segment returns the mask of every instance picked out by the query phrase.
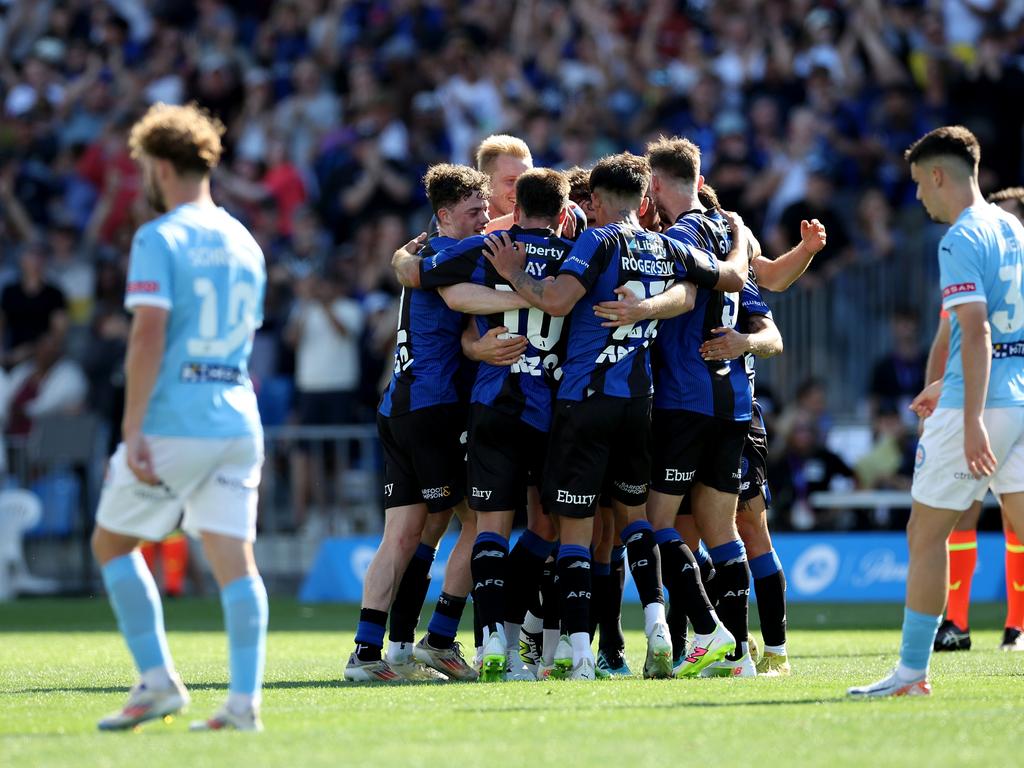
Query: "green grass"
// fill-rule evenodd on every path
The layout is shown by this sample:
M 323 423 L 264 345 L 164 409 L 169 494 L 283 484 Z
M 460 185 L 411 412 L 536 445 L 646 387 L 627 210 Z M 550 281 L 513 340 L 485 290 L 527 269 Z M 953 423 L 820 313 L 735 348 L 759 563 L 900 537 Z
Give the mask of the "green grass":
M 580 683 L 436 684 L 369 687 L 339 682 L 356 622 L 356 610 L 345 606 L 301 606 L 289 601 L 272 602 L 263 734 L 187 734 L 187 716 L 122 734 L 99 734 L 95 719 L 121 705 L 134 673 L 105 601 L 95 600 L 0 603 L 0 766 L 247 766 L 464 766 L 547 765 L 615 767 L 629 765 L 671 766 L 888 765 L 1005 765 L 1019 762 L 1021 716 L 1024 711 L 1024 654 L 998 653 L 1001 608 L 986 604 L 973 607 L 975 651 L 941 655 L 933 663 L 934 696 L 927 698 L 850 703 L 842 695 L 849 684 L 871 681 L 887 671 L 895 658 L 901 608 L 889 605 L 793 605 L 789 643 L 796 673 L 789 679 L 663 681 L 621 680 Z M 184 601 L 166 606 L 172 652 L 193 696 L 191 715 L 206 715 L 223 700 L 226 681 L 226 646 L 215 601 Z M 633 623 L 626 639 L 633 669 L 641 669 L 642 637 Z M 627 621 L 640 621 L 637 607 L 626 606 Z

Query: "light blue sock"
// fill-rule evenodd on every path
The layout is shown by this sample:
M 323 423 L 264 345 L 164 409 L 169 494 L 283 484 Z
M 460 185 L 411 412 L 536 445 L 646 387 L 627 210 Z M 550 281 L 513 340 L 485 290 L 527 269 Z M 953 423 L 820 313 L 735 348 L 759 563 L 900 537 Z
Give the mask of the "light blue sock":
M 101 568 L 102 578 L 120 628 L 140 674 L 156 668 L 163 668 L 169 674 L 173 672 L 173 665 L 166 639 L 160 595 L 156 583 L 141 554 L 136 550 L 129 554 L 113 559 Z
M 229 644 L 230 683 L 228 693 L 248 695 L 258 700 L 263 681 L 265 662 L 266 639 L 269 610 L 266 589 L 260 576 L 246 576 L 230 583 L 220 592 Z
M 927 671 L 935 637 L 942 617 L 919 613 L 907 607 L 904 613 L 900 654 L 901 665 L 908 671 Z

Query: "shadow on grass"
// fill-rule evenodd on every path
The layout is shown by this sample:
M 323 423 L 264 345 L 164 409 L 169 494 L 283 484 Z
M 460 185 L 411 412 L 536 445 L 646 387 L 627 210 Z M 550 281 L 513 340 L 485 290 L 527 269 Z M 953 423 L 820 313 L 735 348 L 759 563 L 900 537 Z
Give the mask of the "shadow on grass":
M 264 684 L 264 690 L 314 689 L 321 688 L 343 689 L 386 688 L 381 683 L 365 682 L 354 682 L 337 679 L 326 679 L 322 680 L 272 681 Z M 69 693 L 106 694 L 127 693 L 128 688 L 123 686 L 46 686 L 0 691 L 0 695 L 11 696 L 29 694 Z M 387 688 L 433 687 L 441 685 L 465 685 L 459 682 L 453 683 L 441 680 L 433 681 L 402 681 L 387 684 Z M 190 691 L 227 690 L 227 683 L 190 683 L 185 686 Z

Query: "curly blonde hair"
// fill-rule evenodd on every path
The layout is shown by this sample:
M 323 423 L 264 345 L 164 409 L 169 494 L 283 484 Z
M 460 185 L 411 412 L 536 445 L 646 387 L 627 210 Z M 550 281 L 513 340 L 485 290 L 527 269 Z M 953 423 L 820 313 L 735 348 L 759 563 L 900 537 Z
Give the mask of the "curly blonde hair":
M 170 161 L 179 174 L 207 174 L 218 165 L 222 152 L 221 138 L 226 130 L 222 122 L 194 103 L 182 106 L 155 103 L 133 126 L 128 139 L 132 157 L 137 160 L 144 155 Z

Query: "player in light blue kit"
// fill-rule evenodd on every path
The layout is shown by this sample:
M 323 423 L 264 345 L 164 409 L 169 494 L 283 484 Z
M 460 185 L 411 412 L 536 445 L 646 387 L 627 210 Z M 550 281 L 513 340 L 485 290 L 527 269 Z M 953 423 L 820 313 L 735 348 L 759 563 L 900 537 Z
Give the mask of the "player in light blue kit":
M 162 216 L 139 228 L 132 245 L 125 304 L 134 315 L 125 366 L 127 380 L 122 443 L 112 458 L 100 501 L 92 544 L 113 609 L 141 677 L 122 710 L 98 722 L 101 730 L 121 730 L 180 711 L 188 704 L 189 696 L 175 671 L 166 639 L 158 589 L 138 549 L 139 540 L 159 540 L 175 528 L 183 510 L 185 531 L 200 538 L 220 589 L 229 644 L 230 679 L 227 703 L 210 719 L 193 723 L 192 730 L 258 730 L 268 614 L 267 595 L 252 554 L 264 443 L 255 395 L 247 371 L 254 331 L 261 324 L 266 275 L 262 251 L 246 229 L 211 199 L 209 175 L 220 159 L 222 125 L 196 108 L 156 104 L 133 127 L 129 142 L 133 157 L 140 163 L 147 200 Z
M 960 126 L 937 128 L 914 143 L 905 153 L 921 200 L 932 219 L 952 225 L 938 246 L 943 309 L 951 314 L 951 337 L 948 362 L 942 381 L 933 383 L 916 401 L 919 415 L 927 415 L 918 449 L 912 492 L 913 504 L 908 530 L 910 559 L 900 661 L 891 675 L 871 685 L 848 690 L 853 697 L 874 697 L 930 694 L 928 668 L 934 639 L 945 605 L 948 580 L 947 539 L 962 513 L 992 487 L 1015 530 L 1024 530 L 1024 293 L 1024 228 L 1015 216 L 984 200 L 978 185 L 979 145 L 972 132 Z

